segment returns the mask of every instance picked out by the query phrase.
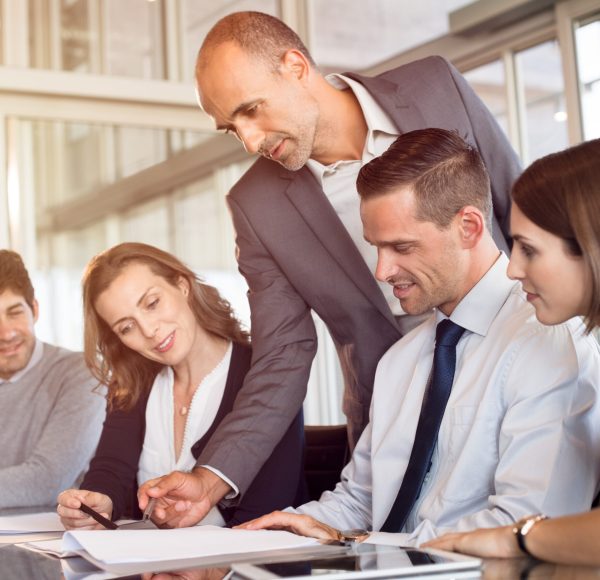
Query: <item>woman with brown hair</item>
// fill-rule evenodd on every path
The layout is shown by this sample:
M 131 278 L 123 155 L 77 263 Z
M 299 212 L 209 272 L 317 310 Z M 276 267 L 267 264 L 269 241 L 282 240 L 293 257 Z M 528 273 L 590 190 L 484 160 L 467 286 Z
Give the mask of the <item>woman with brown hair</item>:
M 152 246 L 138 243 L 122 243 L 94 257 L 87 267 L 83 281 L 85 359 L 94 376 L 108 388 L 108 414 L 97 451 L 79 490 L 71 489 L 59 494 L 58 512 L 66 528 L 98 528 L 94 520 L 78 509 L 82 503 L 112 519 L 140 516 L 136 495 L 138 484 L 175 470 L 189 471 L 219 424 L 231 409 L 250 365 L 251 353 L 248 334 L 241 329 L 229 305 L 214 288 L 201 282 L 192 271 L 172 255 Z M 238 505 L 233 508 L 213 508 L 202 522 L 220 525 L 234 525 L 275 509 L 298 503 L 297 495 L 302 488 L 303 423 L 301 413 L 296 418 Z M 217 473 L 228 483 L 227 474 Z
M 587 333 L 600 326 L 600 138 L 545 157 L 533 163 L 515 183 L 512 193 L 511 227 L 514 246 L 508 270 L 509 277 L 520 280 L 540 322 L 549 325 L 557 324 L 576 316 L 583 316 Z M 463 533 L 450 533 L 428 542 L 427 546 L 485 557 L 517 557 L 526 554 L 539 559 L 558 563 L 600 565 L 600 508 L 586 513 L 551 519 L 542 514 L 535 514 L 518 521 L 515 525 Z

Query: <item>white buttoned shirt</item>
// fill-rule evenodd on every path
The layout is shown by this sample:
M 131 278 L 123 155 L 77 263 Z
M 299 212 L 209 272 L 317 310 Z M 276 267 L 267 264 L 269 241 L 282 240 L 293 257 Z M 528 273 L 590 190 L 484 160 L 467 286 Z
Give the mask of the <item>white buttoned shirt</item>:
M 174 375 L 172 367 L 166 366 L 158 373 L 151 390 L 146 408 L 146 426 L 143 447 L 139 461 L 137 478 L 139 486 L 146 481 L 169 473 L 175 470 L 187 472 L 192 470 L 196 463 L 196 459 L 192 453 L 192 446 L 209 430 L 216 416 L 224 394 L 232 353 L 232 344 L 230 343 L 223 358 L 212 371 L 202 379 L 193 396 L 186 417 L 186 421 L 180 455 L 176 457 L 174 433 Z M 201 522 L 202 524 L 221 525 L 225 523 L 217 507 L 213 507 Z M 213 471 L 237 492 L 231 481 L 215 469 Z
M 600 475 L 600 407 L 599 402 L 600 350 L 596 341 L 585 333 L 580 318 L 552 327 L 540 325 L 520 286 L 506 277 L 507 259 L 503 254 L 473 289 L 459 303 L 449 318 L 466 329 L 457 346 L 457 363 L 453 387 L 445 411 L 431 465 L 420 495 L 403 529 L 406 544 L 415 545 L 446 532 L 505 525 L 528 514 L 540 512 L 553 516 L 589 510 Z M 398 493 L 409 460 L 425 388 L 432 366 L 436 324 L 446 317 L 438 311 L 390 348 L 377 367 L 369 422 L 336 489 L 296 510 L 309 515 L 338 528 L 381 528 Z
M 360 211 L 360 199 L 356 187 L 356 181 L 361 167 L 386 151 L 399 135 L 398 129 L 387 114 L 362 84 L 341 74 L 331 74 L 326 77 L 328 82 L 340 90 L 346 89 L 352 91 L 360 106 L 367 125 L 367 136 L 360 160 L 340 160 L 326 166 L 313 159 L 307 161 L 308 168 L 320 184 L 325 194 L 371 272 L 375 272 L 377 261 L 377 250 L 364 239 Z M 377 281 L 393 314 L 400 317 L 404 313 L 399 301 L 394 297 L 392 287 L 387 283 Z

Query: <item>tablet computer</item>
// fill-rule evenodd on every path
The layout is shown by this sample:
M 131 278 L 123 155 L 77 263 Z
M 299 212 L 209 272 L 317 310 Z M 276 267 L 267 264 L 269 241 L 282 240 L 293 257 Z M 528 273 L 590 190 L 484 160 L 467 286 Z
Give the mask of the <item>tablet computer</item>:
M 278 562 L 261 561 L 234 563 L 230 566 L 237 576 L 251 580 L 266 580 L 279 578 L 300 579 L 318 576 L 326 580 L 341 580 L 359 578 L 405 577 L 409 576 L 434 575 L 436 580 L 443 578 L 478 578 L 481 573 L 481 560 L 467 556 L 430 549 L 418 549 L 372 544 L 352 544 L 345 553 L 332 555 L 309 555 Z

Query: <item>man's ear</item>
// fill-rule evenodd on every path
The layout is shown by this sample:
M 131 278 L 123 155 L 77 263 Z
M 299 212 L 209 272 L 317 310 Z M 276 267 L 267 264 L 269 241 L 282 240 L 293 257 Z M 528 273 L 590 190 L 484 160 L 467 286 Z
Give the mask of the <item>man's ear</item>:
M 33 315 L 34 323 L 37 322 L 39 315 L 39 306 L 38 301 L 34 298 L 32 305 L 32 311 Z
M 304 81 L 308 78 L 311 68 L 310 63 L 304 54 L 298 50 L 294 49 L 289 49 L 283 56 L 281 60 L 283 70 L 287 72 L 300 81 Z
M 459 230 L 461 238 L 461 242 L 464 249 L 470 249 L 476 246 L 483 236 L 485 229 L 485 220 L 481 211 L 477 208 L 473 206 L 464 206 L 458 213 L 456 217 L 458 221 Z

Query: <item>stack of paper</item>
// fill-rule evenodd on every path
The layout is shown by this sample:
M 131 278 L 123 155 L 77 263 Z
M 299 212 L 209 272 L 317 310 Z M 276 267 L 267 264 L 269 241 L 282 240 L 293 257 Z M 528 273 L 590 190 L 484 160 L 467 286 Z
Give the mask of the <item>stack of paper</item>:
M 128 573 L 136 571 L 168 566 L 180 568 L 192 561 L 198 565 L 209 565 L 228 561 L 237 556 L 245 554 L 287 550 L 319 545 L 316 540 L 281 531 L 259 531 L 235 530 L 211 526 L 199 526 L 179 529 L 133 530 L 68 531 L 64 535 L 62 541 L 44 542 L 34 542 L 24 546 L 56 555 L 60 557 L 81 556 L 101 569 L 116 573 Z
M 0 516 L 0 544 L 11 544 L 28 541 L 32 541 L 46 539 L 52 537 L 58 537 L 65 531 L 56 512 L 48 512 L 46 513 L 35 513 L 22 515 Z
M 36 513 L 20 515 L 6 516 L 0 516 L 0 534 L 27 534 L 41 532 L 63 532 L 65 529 L 60 521 L 59 515 L 55 512 L 49 512 L 47 513 Z

